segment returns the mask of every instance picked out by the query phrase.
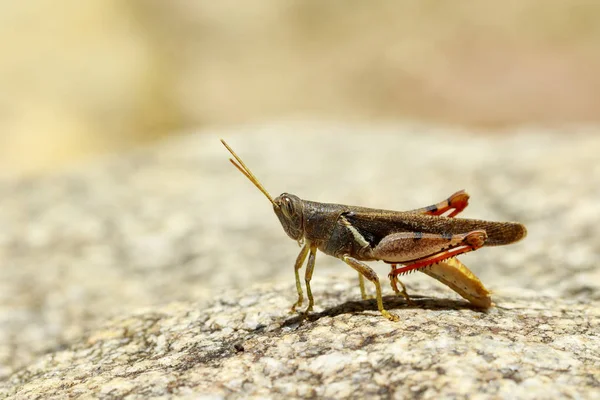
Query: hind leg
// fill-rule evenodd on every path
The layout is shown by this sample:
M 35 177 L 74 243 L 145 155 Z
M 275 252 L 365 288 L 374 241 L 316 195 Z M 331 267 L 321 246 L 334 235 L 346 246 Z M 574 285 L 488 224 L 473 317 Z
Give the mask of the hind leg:
M 449 198 L 448 198 L 436 204 L 421 208 L 410 211 L 412 212 L 421 213 L 429 215 L 440 216 L 448 211 L 452 210 L 448 216 L 449 217 L 453 217 L 457 215 L 465 209 L 468 205 L 469 196 L 463 189 L 451 195 Z
M 464 210 L 468 205 L 468 201 L 470 197 L 464 190 L 456 192 L 444 200 L 435 204 L 421 208 L 413 210 L 410 212 L 420 213 L 428 215 L 438 216 L 442 215 L 448 211 L 452 210 L 448 216 L 449 217 L 454 217 Z M 410 299 L 407 293 L 406 288 L 402 281 L 398 277 L 398 275 L 394 275 L 393 279 L 390 275 L 390 283 L 396 294 L 400 294 L 410 303 Z M 403 288 L 402 292 L 400 292 L 397 286 L 398 282 Z M 392 271 L 396 269 L 395 266 L 397 264 L 392 264 Z
M 474 231 L 464 234 L 452 235 L 447 239 L 442 235 L 427 234 L 421 234 L 423 238 L 427 235 L 431 242 L 422 247 L 414 242 L 406 242 L 406 234 L 393 234 L 387 242 L 383 241 L 376 247 L 381 247 L 378 252 L 378 257 L 385 261 L 405 264 L 405 266 L 393 270 L 389 275 L 390 279 L 398 275 L 421 269 L 464 253 L 476 250 L 484 245 L 487 238 L 485 231 Z M 406 256 L 408 260 L 401 262 L 397 260 Z M 404 254 L 398 252 L 398 248 L 405 249 Z M 448 240 L 446 245 L 442 244 L 444 240 Z M 409 255 L 416 255 L 419 254 L 419 257 L 412 257 Z

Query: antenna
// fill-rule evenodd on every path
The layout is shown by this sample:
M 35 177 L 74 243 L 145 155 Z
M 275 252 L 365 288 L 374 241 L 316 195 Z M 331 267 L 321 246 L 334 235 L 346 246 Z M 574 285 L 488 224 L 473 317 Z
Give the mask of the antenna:
M 278 206 L 277 205 L 267 191 L 241 159 L 225 141 L 221 139 L 222 143 L 233 156 L 235 160 L 230 158 L 229 161 L 244 175 L 265 195 L 274 206 Z

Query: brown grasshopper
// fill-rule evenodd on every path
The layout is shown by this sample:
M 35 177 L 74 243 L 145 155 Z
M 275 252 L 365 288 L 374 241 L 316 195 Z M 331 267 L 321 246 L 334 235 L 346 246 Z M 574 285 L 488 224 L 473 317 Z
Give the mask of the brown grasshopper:
M 240 158 L 225 141 L 220 140 L 236 160 L 230 158 L 230 162 L 256 186 L 272 203 L 274 211 L 288 236 L 303 246 L 294 266 L 298 299 L 292 307 L 292 311 L 301 306 L 304 298 L 299 275 L 299 271 L 308 256 L 305 278 L 306 290 L 309 303 L 305 314 L 313 310 L 314 301 L 310 285 L 314 268 L 317 248 L 324 253 L 340 259 L 358 272 L 362 298 L 367 299 L 364 283 L 364 277 L 375 285 L 377 305 L 382 315 L 395 322 L 399 318 L 384 309 L 380 282 L 376 273 L 364 261 L 383 261 L 391 265 L 390 279 L 393 290 L 410 301 L 404 285 L 397 279 L 398 275 L 418 270 L 437 279 L 477 306 L 486 308 L 492 305 L 489 293 L 476 276 L 456 259 L 457 255 L 476 250 L 484 246 L 506 245 L 518 241 L 526 236 L 526 229 L 522 224 L 514 222 L 495 222 L 471 219 L 453 218 L 467 206 L 469 197 L 464 191 L 459 191 L 440 203 L 415 210 L 402 212 L 326 203 L 303 200 L 292 194 L 284 193 L 273 199 Z M 397 287 L 397 283 L 402 285 L 402 292 Z M 449 211 L 449 216 L 441 216 Z

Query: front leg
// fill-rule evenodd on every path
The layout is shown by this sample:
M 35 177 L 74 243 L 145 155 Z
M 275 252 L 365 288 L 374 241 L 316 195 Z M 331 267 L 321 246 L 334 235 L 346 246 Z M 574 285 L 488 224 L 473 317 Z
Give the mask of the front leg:
M 315 264 L 317 247 L 312 245 L 310 248 L 310 253 L 308 259 L 307 267 L 305 273 L 305 281 L 308 299 L 309 299 L 309 304 L 307 308 L 303 314 L 307 314 L 312 310 L 314 305 L 314 301 L 310 285 L 310 281 L 311 281 L 314 269 Z
M 302 288 L 299 275 L 299 271 L 303 264 L 307 256 L 310 249 L 310 244 L 311 243 L 307 242 L 299 254 L 295 263 L 294 268 L 296 285 L 298 296 L 297 300 L 292 307 L 290 311 L 295 312 L 297 307 L 301 306 L 303 302 L 303 295 Z

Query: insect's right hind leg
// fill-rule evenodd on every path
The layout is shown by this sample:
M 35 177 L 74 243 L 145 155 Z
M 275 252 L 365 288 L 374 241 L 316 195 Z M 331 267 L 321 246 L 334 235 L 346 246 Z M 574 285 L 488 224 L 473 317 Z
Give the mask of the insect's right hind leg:
M 310 248 L 310 243 L 306 243 L 299 254 L 296 260 L 294 267 L 295 276 L 297 292 L 298 294 L 298 298 L 296 302 L 291 308 L 291 312 L 295 312 L 297 307 L 301 306 L 303 302 L 303 293 L 300 279 L 299 275 L 299 271 L 304 263 L 309 252 Z
M 463 189 L 451 195 L 449 198 L 448 198 L 436 204 L 421 208 L 410 211 L 412 212 L 419 213 L 436 216 L 440 216 L 450 210 L 452 210 L 448 217 L 453 217 L 457 215 L 465 209 L 468 205 L 468 201 L 470 197 Z

